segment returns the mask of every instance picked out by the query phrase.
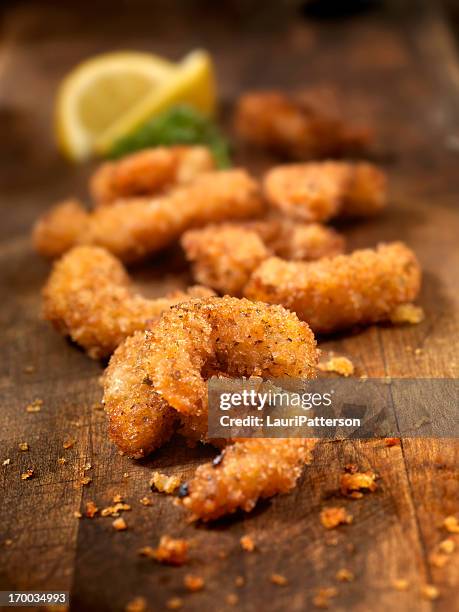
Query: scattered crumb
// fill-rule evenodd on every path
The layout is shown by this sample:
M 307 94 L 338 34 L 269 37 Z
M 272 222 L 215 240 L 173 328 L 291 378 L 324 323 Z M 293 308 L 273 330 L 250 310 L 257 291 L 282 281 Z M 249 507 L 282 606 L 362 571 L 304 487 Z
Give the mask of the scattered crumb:
M 89 485 L 92 481 L 92 478 L 88 477 L 89 476 L 85 476 L 81 478 L 80 483 L 83 486 Z
M 325 507 L 320 514 L 320 519 L 321 523 L 325 528 L 330 529 L 336 528 L 339 524 L 348 524 L 352 523 L 353 519 L 352 515 L 348 513 L 344 507 Z
M 63 465 L 67 462 L 66 458 L 62 457 L 59 457 L 57 460 L 60 465 Z
M 409 303 L 407 304 L 402 304 L 398 306 L 390 313 L 389 317 L 390 321 L 394 324 L 402 324 L 406 323 L 413 324 L 417 324 L 421 322 L 424 318 L 424 312 L 422 308 L 414 305 L 414 304 Z
M 239 599 L 238 595 L 234 593 L 231 593 L 227 595 L 225 599 L 227 604 L 233 606 L 237 605 L 239 601 Z
M 129 478 L 129 474 L 130 473 L 127 472 L 123 473 L 123 478 Z
M 27 365 L 23 368 L 23 372 L 29 374 L 34 373 L 36 369 L 35 366 L 31 365 Z
M 75 445 L 76 441 L 76 440 L 72 438 L 69 438 L 65 440 L 63 444 L 63 447 L 65 450 L 70 449 Z
M 19 451 L 24 452 L 29 450 L 29 446 L 27 442 L 21 442 L 23 443 L 19 443 L 18 448 L 19 446 Z
M 352 361 L 348 358 L 343 356 L 333 357 L 326 362 L 318 363 L 318 369 L 325 372 L 332 372 L 347 377 L 354 374 L 354 365 Z
M 417 356 L 421 355 L 423 352 L 423 350 L 419 347 L 414 350 L 414 354 Z
M 21 474 L 21 480 L 27 480 L 33 477 L 34 475 L 34 469 L 30 468 L 25 472 Z
M 243 576 L 237 576 L 235 579 L 235 586 L 240 587 L 244 586 L 245 582 L 245 580 Z
M 459 523 L 458 518 L 452 515 L 447 517 L 443 520 L 443 525 L 446 530 L 450 533 L 454 533 L 458 534 L 459 532 Z
M 449 561 L 450 560 L 448 555 L 442 553 L 434 552 L 430 555 L 429 559 L 431 564 L 435 567 L 439 568 L 443 568 Z
M 245 535 L 240 538 L 240 544 L 243 550 L 250 552 L 254 551 L 255 547 L 255 543 L 253 539 L 253 538 L 248 535 Z
M 276 585 L 279 586 L 285 586 L 289 583 L 286 577 L 280 574 L 274 573 L 270 575 L 269 579 L 271 583 Z
M 345 496 L 355 499 L 363 497 L 363 491 L 374 492 L 377 487 L 375 480 L 376 480 L 376 474 L 370 470 L 366 472 L 346 472 L 341 477 L 341 493 Z
M 43 400 L 39 399 L 36 399 L 26 406 L 26 411 L 29 413 L 35 413 L 40 411 L 43 404 Z
M 428 584 L 423 587 L 422 586 L 421 593 L 423 597 L 424 598 L 428 600 L 435 600 L 439 597 L 440 593 L 437 587 Z
M 145 612 L 147 608 L 147 604 L 145 598 L 143 597 L 136 597 L 129 602 L 128 603 L 125 608 L 125 612 Z
M 352 582 L 355 578 L 355 576 L 353 572 L 345 568 L 341 568 L 336 574 L 336 578 L 338 581 L 345 582 Z
M 333 587 L 326 587 L 324 588 L 320 588 L 317 592 L 313 599 L 313 605 L 318 608 L 328 608 L 330 604 L 330 599 L 334 598 L 337 594 L 337 590 Z
M 112 499 L 113 503 L 119 503 L 123 502 L 123 498 L 121 494 L 115 494 Z
M 91 519 L 97 514 L 98 510 L 98 509 L 93 501 L 88 501 L 86 504 L 85 515 L 87 518 L 91 518 Z
M 138 554 L 141 556 L 152 559 L 156 559 L 156 551 L 153 547 L 149 546 L 144 546 L 138 550 Z
M 4 546 L 6 547 L 10 547 L 13 543 L 13 540 L 11 539 L 6 539 L 4 542 Z
M 119 516 L 121 511 L 131 511 L 131 505 L 119 502 L 114 505 L 106 507 L 101 510 L 101 516 L 106 517 L 110 516 L 115 517 Z
M 181 478 L 178 476 L 168 476 L 163 473 L 155 471 L 150 482 L 150 486 L 158 491 L 163 493 L 170 494 L 174 492 L 181 484 Z
M 186 574 L 184 578 L 184 584 L 187 590 L 191 592 L 201 591 L 204 587 L 205 583 L 203 578 L 199 576 L 190 574 Z
M 83 515 L 82 514 L 80 511 L 74 511 L 73 514 L 74 518 L 78 518 L 78 519 L 82 518 Z
M 394 589 L 398 590 L 399 591 L 405 591 L 409 588 L 409 583 L 406 579 L 400 578 L 399 579 L 395 579 L 392 584 Z
M 11 461 L 11 460 L 12 459 L 8 458 L 4 460 L 3 461 L 2 465 L 5 466 L 6 466 L 10 465 Z
M 91 463 L 87 462 L 84 466 L 83 471 L 88 471 L 92 469 L 92 467 Z
M 442 552 L 446 554 L 450 554 L 454 552 L 455 548 L 455 544 L 454 541 L 448 538 L 444 540 L 439 543 L 439 548 Z
M 167 609 L 171 610 L 175 610 L 180 609 L 183 605 L 183 600 L 178 597 L 174 597 L 169 599 L 166 603 L 166 605 Z
M 144 497 L 140 499 L 140 503 L 145 506 L 149 506 L 153 505 L 153 501 L 149 498 L 145 496 L 146 497 Z
M 112 524 L 113 528 L 117 531 L 120 531 L 127 530 L 128 527 L 126 521 L 121 517 L 115 519 Z
M 393 437 L 391 438 L 385 438 L 385 444 L 387 447 L 391 447 L 400 445 L 400 438 Z
M 183 539 L 174 539 L 167 535 L 165 535 L 160 538 L 159 546 L 155 551 L 155 559 L 161 563 L 179 566 L 187 562 L 188 558 L 188 550 L 189 546 L 187 541 Z

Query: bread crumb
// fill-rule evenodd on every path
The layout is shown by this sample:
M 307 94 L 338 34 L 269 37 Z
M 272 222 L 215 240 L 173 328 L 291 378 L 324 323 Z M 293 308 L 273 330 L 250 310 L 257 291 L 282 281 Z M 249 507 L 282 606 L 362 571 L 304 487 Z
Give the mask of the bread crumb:
M 76 440 L 73 438 L 67 438 L 63 443 L 63 447 L 65 450 L 73 448 L 74 444 L 75 446 Z
M 240 587 L 244 586 L 245 582 L 245 580 L 243 576 L 237 576 L 235 579 L 234 584 L 235 582 L 235 586 Z
M 421 590 L 421 593 L 424 599 L 431 600 L 437 600 L 440 594 L 438 588 L 433 585 L 428 584 L 424 586 L 423 586 Z
M 406 579 L 402 578 L 398 578 L 400 579 L 395 579 L 392 583 L 393 588 L 396 590 L 401 591 L 405 591 L 409 588 L 409 583 Z
M 348 524 L 352 523 L 353 519 L 352 515 L 348 513 L 344 507 L 325 507 L 320 514 L 320 520 L 322 525 L 327 529 L 332 529 L 336 527 L 341 524 Z
M 112 516 L 115 517 L 119 516 L 120 512 L 123 511 L 127 511 L 131 510 L 131 506 L 128 504 L 124 504 L 126 503 L 119 502 L 112 506 L 109 506 L 101 510 L 101 516 L 104 517 Z
M 60 465 L 64 465 L 67 461 L 66 458 L 62 457 L 59 457 L 57 460 L 57 461 Z
M 11 539 L 6 539 L 4 542 L 4 546 L 6 547 L 10 547 L 13 543 L 13 540 Z
M 92 464 L 88 462 L 84 464 L 83 471 L 88 471 L 92 469 Z
M 150 482 L 150 486 L 161 492 L 168 494 L 172 493 L 180 486 L 181 482 L 181 478 L 178 476 L 169 476 L 163 473 L 155 471 Z
M 183 605 L 183 600 L 178 597 L 174 597 L 169 599 L 166 603 L 166 605 L 167 609 L 171 610 L 175 610 L 180 609 Z
M 19 450 L 19 451 L 24 452 L 29 451 L 29 446 L 27 442 L 22 442 L 21 444 L 20 442 L 18 446 Z
M 24 365 L 23 371 L 24 373 L 29 374 L 34 373 L 36 369 L 35 366 L 31 365 L 26 365 L 25 367 Z
M 33 400 L 31 403 L 26 406 L 26 411 L 29 413 L 33 413 L 40 412 L 41 408 L 43 404 L 43 400 L 36 398 L 38 399 Z
M 161 563 L 178 566 L 185 564 L 188 559 L 188 550 L 189 546 L 187 541 L 183 539 L 174 539 L 167 535 L 163 535 L 160 539 L 159 545 L 155 551 L 155 559 Z
M 430 562 L 433 566 L 438 568 L 442 568 L 448 563 L 449 559 L 449 558 L 446 554 L 435 552 L 433 552 L 430 556 L 429 558 Z
M 353 375 L 355 370 L 353 362 L 349 358 L 343 356 L 333 357 L 326 362 L 318 363 L 318 369 L 325 372 L 331 372 L 336 373 L 342 376 L 347 377 Z
M 377 487 L 375 480 L 376 480 L 376 474 L 370 470 L 366 472 L 360 472 L 344 473 L 341 477 L 341 491 L 342 495 L 355 499 L 363 498 L 363 492 L 361 491 L 371 492 L 375 491 Z
M 21 480 L 27 480 L 33 477 L 34 475 L 34 469 L 30 468 L 25 472 L 21 474 Z
M 153 505 L 153 501 L 149 498 L 145 496 L 144 497 L 140 499 L 140 503 L 145 506 L 149 506 Z
M 231 593 L 227 595 L 225 599 L 227 604 L 233 606 L 237 605 L 239 601 L 239 599 L 238 595 L 234 593 Z
M 92 478 L 88 477 L 89 476 L 85 476 L 81 478 L 80 483 L 82 486 L 86 486 L 90 484 L 92 482 Z
M 200 576 L 190 574 L 186 574 L 184 578 L 184 584 L 187 590 L 191 592 L 195 592 L 199 591 L 203 589 L 205 584 L 204 579 Z
M 125 612 L 145 612 L 147 609 L 147 605 L 146 601 L 144 597 L 136 597 L 129 602 L 128 603 L 125 608 Z
M 330 604 L 330 599 L 334 598 L 337 594 L 337 590 L 333 587 L 325 587 L 319 589 L 313 599 L 313 605 L 318 608 L 328 608 Z
M 4 460 L 3 461 L 2 465 L 5 466 L 6 466 L 10 465 L 11 461 L 11 460 L 12 459 L 8 458 Z
M 255 543 L 253 539 L 249 535 L 245 535 L 240 538 L 240 544 L 243 550 L 250 552 L 254 551 L 255 547 Z
M 455 542 L 449 538 L 444 540 L 439 543 L 439 550 L 444 553 L 446 554 L 450 554 L 454 552 L 455 548 Z
M 355 575 L 349 570 L 345 568 L 341 568 L 336 574 L 336 578 L 338 581 L 345 582 L 351 582 L 355 579 Z
M 417 324 L 421 322 L 424 318 L 424 312 L 422 308 L 410 303 L 402 304 L 398 306 L 390 313 L 389 317 L 390 321 L 394 324 Z
M 276 585 L 279 586 L 285 586 L 289 583 L 286 577 L 282 575 L 277 573 L 272 573 L 269 578 L 271 583 Z
M 459 532 L 459 523 L 457 517 L 456 517 L 452 515 L 447 517 L 446 517 L 443 522 L 444 527 L 449 533 L 453 533 L 458 534 Z
M 130 473 L 127 472 L 123 473 L 123 478 L 127 478 L 125 479 L 129 478 L 129 474 Z
M 121 517 L 115 519 L 112 524 L 113 528 L 117 531 L 120 531 L 127 530 L 128 527 L 126 521 Z
M 149 546 L 144 546 L 138 550 L 138 554 L 141 556 L 151 559 L 156 559 L 155 549 L 153 547 Z
M 82 518 L 83 515 L 82 514 L 80 511 L 74 511 L 73 514 L 74 518 L 78 518 L 78 519 Z
M 98 513 L 98 509 L 94 502 L 91 500 L 87 502 L 86 501 L 85 511 L 85 515 L 86 517 L 91 519 Z

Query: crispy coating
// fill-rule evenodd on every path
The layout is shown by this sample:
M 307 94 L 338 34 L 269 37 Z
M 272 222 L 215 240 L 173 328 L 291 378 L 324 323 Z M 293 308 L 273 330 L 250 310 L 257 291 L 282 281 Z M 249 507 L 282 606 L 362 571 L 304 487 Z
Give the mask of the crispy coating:
M 296 315 L 279 306 L 273 306 L 230 297 L 197 299 L 172 307 L 170 311 L 164 313 L 158 322 L 145 332 L 140 332 L 121 345 L 112 357 L 104 379 L 104 400 L 109 414 L 111 435 L 117 445 L 130 454 L 137 455 L 154 445 L 147 442 L 150 434 L 155 441 L 159 437 L 154 426 L 151 432 L 142 425 L 142 418 L 132 420 L 131 413 L 134 405 L 136 414 L 146 415 L 156 403 L 156 396 L 180 414 L 183 422 L 182 432 L 194 439 L 207 440 L 207 379 L 214 375 L 243 376 L 294 376 L 309 378 L 314 377 L 317 360 L 317 352 L 314 336 L 307 325 L 299 321 Z M 130 433 L 125 439 L 122 432 Z
M 174 146 L 170 147 L 160 147 L 143 150 L 127 156 L 118 161 L 104 163 L 99 167 L 90 180 L 90 192 L 96 206 L 112 204 L 115 200 L 136 196 L 154 195 L 175 185 L 189 183 L 200 173 L 213 170 L 215 166 L 214 158 L 209 150 L 202 146 Z
M 124 261 L 135 261 L 154 253 L 178 239 L 186 229 L 229 219 L 244 219 L 261 214 L 264 206 L 261 200 L 257 183 L 248 173 L 241 169 L 203 173 L 189 184 L 176 189 L 168 195 L 154 199 L 140 198 L 121 201 L 111 206 L 101 206 L 91 213 L 85 212 L 82 208 L 77 211 L 80 232 L 75 231 L 74 244 L 91 244 L 102 246 Z M 61 214 L 58 208 L 52 213 L 39 221 L 34 231 L 34 241 L 36 249 L 42 254 L 61 254 L 70 247 L 68 237 L 61 224 L 56 225 L 56 218 Z M 59 238 L 62 233 L 66 238 L 59 253 Z M 53 236 L 53 249 L 47 246 L 47 236 Z M 66 223 L 72 223 L 71 215 L 66 215 Z
M 85 235 L 88 225 L 88 215 L 82 204 L 78 200 L 70 199 L 56 205 L 46 212 L 36 223 L 33 229 L 32 240 L 35 250 L 45 257 L 52 259 L 58 257 L 74 246 L 78 241 L 80 236 Z
M 368 324 L 388 320 L 396 305 L 414 300 L 418 294 L 421 282 L 421 272 L 419 264 L 413 252 L 401 242 L 380 245 L 375 249 L 358 250 L 349 255 L 342 255 L 313 262 L 290 262 L 276 258 L 268 259 L 255 271 L 244 292 L 246 297 L 274 304 L 280 304 L 297 313 L 300 319 L 308 322 L 314 332 L 327 333 L 361 324 Z
M 137 330 L 144 329 L 152 321 L 156 319 L 173 304 L 195 297 L 213 295 L 210 290 L 203 288 L 190 288 L 189 293 L 177 292 L 166 297 L 155 299 L 147 299 L 133 292 L 130 286 L 130 280 L 122 264 L 112 255 L 100 247 L 88 246 L 80 246 L 72 249 L 60 260 L 56 262 L 43 291 L 43 305 L 44 317 L 51 322 L 62 334 L 67 335 L 86 350 L 91 357 L 98 358 L 111 354 L 122 340 Z
M 195 280 L 224 294 L 240 296 L 252 273 L 265 259 L 274 254 L 287 259 L 313 260 L 328 255 L 334 255 L 344 251 L 344 239 L 333 230 L 318 224 L 301 224 L 282 219 L 265 220 L 211 225 L 198 229 L 185 232 L 181 240 L 187 259 L 193 263 L 193 272 Z
M 337 216 L 368 216 L 377 213 L 387 205 L 387 182 L 385 174 L 373 164 L 362 162 L 358 163 L 326 161 L 301 164 L 291 164 L 275 167 L 266 173 L 263 182 L 263 191 L 268 201 L 274 208 L 295 219 L 306 221 L 326 221 Z
M 334 157 L 360 152 L 368 148 L 372 140 L 372 133 L 367 127 L 347 124 L 338 111 L 334 92 L 329 91 L 301 92 L 289 94 L 273 91 L 250 92 L 240 98 L 237 105 L 235 117 L 235 128 L 240 138 L 251 144 L 300 160 L 329 156 Z
M 260 498 L 267 498 L 279 493 L 285 493 L 294 488 L 304 465 L 310 461 L 310 455 L 317 441 L 313 439 L 254 439 L 236 442 L 222 451 L 221 460 L 207 463 L 197 468 L 195 475 L 188 484 L 186 489 L 187 493 L 179 502 L 192 513 L 192 518 L 207 521 L 216 519 L 226 514 L 235 512 L 239 508 L 247 512 L 252 510 Z

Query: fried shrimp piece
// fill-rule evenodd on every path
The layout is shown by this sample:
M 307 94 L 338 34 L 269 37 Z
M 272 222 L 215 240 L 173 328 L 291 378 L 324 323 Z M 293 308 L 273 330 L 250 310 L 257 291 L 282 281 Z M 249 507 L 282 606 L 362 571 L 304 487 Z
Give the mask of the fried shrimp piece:
M 342 252 L 344 247 L 344 239 L 333 230 L 318 224 L 298 224 L 283 220 L 270 219 L 266 220 L 210 225 L 203 228 L 185 232 L 181 240 L 187 259 L 193 263 L 194 278 L 199 282 L 225 294 L 240 296 L 252 273 L 265 259 L 274 254 L 289 259 L 313 260 L 328 255 L 334 255 Z
M 305 464 L 310 461 L 312 451 L 318 440 L 312 439 L 258 439 L 254 438 L 236 442 L 222 451 L 218 459 L 198 467 L 193 478 L 185 487 L 179 503 L 192 513 L 192 519 L 200 519 L 204 521 L 214 520 L 226 514 L 235 512 L 239 508 L 247 512 L 252 510 L 260 498 L 267 498 L 279 493 L 285 493 L 294 488 Z
M 139 334 L 134 348 L 134 340 L 130 340 L 129 349 L 118 349 L 111 359 L 109 368 L 122 372 L 119 361 L 123 361 L 129 379 L 127 384 L 117 376 L 104 377 L 104 396 L 106 405 L 119 386 L 123 388 L 124 400 L 117 395 L 116 412 L 109 410 L 111 431 L 127 431 L 127 425 L 122 423 L 118 429 L 117 419 L 129 419 L 131 405 L 135 402 L 138 415 L 148 412 L 152 396 L 157 395 L 181 416 L 186 434 L 195 439 L 207 440 L 207 379 L 214 375 L 225 375 L 234 377 L 253 376 L 271 377 L 294 376 L 311 379 L 316 374 L 317 352 L 314 336 L 306 324 L 299 321 L 297 316 L 283 308 L 231 297 L 196 299 L 170 308 L 151 328 Z M 113 436 L 115 443 L 124 451 L 128 445 L 134 454 L 149 446 L 142 431 L 135 435 L 131 430 L 128 441 L 123 439 L 122 434 Z M 142 445 L 138 448 L 133 447 L 131 440 L 142 438 Z M 142 427 L 141 419 L 131 427 Z
M 32 238 L 35 250 L 47 258 L 54 258 L 58 257 L 74 246 L 78 241 L 80 236 L 86 233 L 88 225 L 88 215 L 82 204 L 77 200 L 73 199 L 69 199 L 53 207 L 40 218 L 35 225 Z
M 98 358 L 109 355 L 124 339 L 135 331 L 146 327 L 148 323 L 157 318 L 172 305 L 194 297 L 207 297 L 213 293 L 209 289 L 196 287 L 192 288 L 186 293 L 180 291 L 163 298 L 147 299 L 133 292 L 130 286 L 130 280 L 122 264 L 112 255 L 100 247 L 80 246 L 72 249 L 60 260 L 56 262 L 43 291 L 44 310 L 44 318 L 51 322 L 58 331 L 67 336 L 84 348 L 91 357 Z
M 111 206 L 103 206 L 90 213 L 78 208 L 77 215 L 81 232 L 74 234 L 74 244 L 92 244 L 104 247 L 124 261 L 135 261 L 154 253 L 178 239 L 186 229 L 224 220 L 249 218 L 261 214 L 264 208 L 256 181 L 242 169 L 233 170 L 209 172 L 198 176 L 190 184 L 177 188 L 166 196 L 154 199 L 140 198 L 121 201 Z M 71 246 L 67 238 L 60 253 L 56 247 L 59 245 L 58 236 L 65 233 L 60 223 L 56 226 L 56 218 L 60 219 L 61 211 L 57 207 L 52 214 L 39 221 L 34 231 L 34 241 L 37 251 L 45 255 L 50 252 L 46 240 L 51 235 L 53 239 L 53 255 L 61 254 Z M 71 219 L 67 213 L 67 222 L 71 224 Z M 85 218 L 85 223 L 79 222 Z
M 240 138 L 254 145 L 300 160 L 330 156 L 335 157 L 350 153 L 357 153 L 367 149 L 373 139 L 371 131 L 367 127 L 347 124 L 337 110 L 339 106 L 334 91 L 315 91 L 289 94 L 273 91 L 250 92 L 242 96 L 238 102 L 235 115 L 235 128 Z
M 290 262 L 277 258 L 268 259 L 254 272 L 244 292 L 246 297 L 274 304 L 280 304 L 298 314 L 299 318 L 307 322 L 315 332 L 327 333 L 361 324 L 369 324 L 390 319 L 391 313 L 397 305 L 413 301 L 418 294 L 421 282 L 421 272 L 419 264 L 413 252 L 401 242 L 380 245 L 375 249 L 358 250 L 349 255 L 342 255 L 313 262 Z
M 374 165 L 366 162 L 356 163 L 327 161 L 311 163 L 278 166 L 268 171 L 263 180 L 263 188 L 266 198 L 274 208 L 291 217 L 305 221 L 326 221 L 335 216 L 369 216 L 379 212 L 387 204 L 387 182 L 385 174 Z
M 96 206 L 112 204 L 115 200 L 135 196 L 152 195 L 178 184 L 188 183 L 200 173 L 213 170 L 215 166 L 214 158 L 209 150 L 202 146 L 174 146 L 147 149 L 127 156 L 116 162 L 108 162 L 101 165 L 90 180 L 90 191 Z

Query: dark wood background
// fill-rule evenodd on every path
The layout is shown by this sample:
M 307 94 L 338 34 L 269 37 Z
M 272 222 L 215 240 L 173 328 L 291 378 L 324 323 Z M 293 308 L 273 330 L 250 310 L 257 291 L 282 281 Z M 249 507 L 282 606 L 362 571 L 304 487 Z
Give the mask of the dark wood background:
M 252 514 L 205 527 L 187 525 L 169 498 L 148 492 L 152 468 L 188 477 L 211 450 L 190 450 L 176 440 L 146 461 L 135 462 L 119 455 L 106 436 L 104 413 L 93 408 L 102 396 L 98 381 L 103 366 L 89 359 L 40 320 L 40 290 L 50 269 L 30 249 L 29 230 L 36 217 L 54 201 L 70 194 L 85 196 L 90 165 L 73 167 L 59 157 L 51 139 L 52 101 L 58 82 L 73 65 L 97 52 L 120 49 L 141 49 L 178 59 L 194 46 L 209 49 L 215 56 L 224 118 L 228 118 L 233 100 L 244 89 L 269 86 L 284 88 L 331 83 L 346 89 L 346 101 L 355 113 L 376 123 L 379 133 L 378 158 L 391 176 L 391 207 L 382 218 L 345 227 L 351 247 L 372 245 L 379 240 L 403 239 L 416 250 L 425 272 L 421 301 L 427 320 L 415 327 L 372 327 L 356 335 L 329 339 L 323 347 L 352 357 L 359 375 L 382 376 L 456 377 L 457 363 L 459 264 L 457 204 L 459 187 L 459 70 L 456 50 L 447 17 L 439 12 L 439 3 L 396 2 L 340 20 L 306 18 L 295 3 L 95 2 L 16 2 L 3 4 L 0 46 L 1 315 L 1 409 L 0 460 L 10 458 L 10 465 L 0 467 L 0 589 L 70 589 L 73 610 L 121 610 L 134 596 L 146 596 L 151 610 L 163 610 L 169 597 L 183 597 L 185 610 L 227 610 L 227 594 L 238 593 L 240 610 L 310 610 L 317 587 L 336 586 L 339 590 L 331 609 L 363 612 L 391 610 L 450 612 L 458 608 L 459 551 L 443 569 L 432 566 L 428 557 L 446 534 L 440 527 L 445 516 L 459 511 L 458 440 L 404 440 L 401 446 L 387 447 L 383 442 L 321 443 L 295 492 L 260 505 Z M 163 533 L 195 540 L 190 565 L 171 569 L 137 557 L 140 546 L 155 545 Z M 133 272 L 145 290 L 154 294 L 189 280 L 181 258 L 169 256 Z M 356 502 L 339 497 L 339 476 L 349 461 L 379 473 L 378 490 Z M 90 499 L 103 508 L 119 492 L 134 509 L 125 515 L 129 530 L 115 533 L 108 518 L 78 520 L 72 515 Z M 345 505 L 355 518 L 352 525 L 328 533 L 320 526 L 319 513 L 323 505 Z M 187 571 L 204 576 L 207 588 L 198 594 L 186 594 L 182 580 Z M 236 158 L 258 170 L 266 161 L 246 150 L 237 150 Z M 421 598 L 420 589 L 429 582 L 440 589 L 440 598 L 432 603 Z M 238 539 L 248 532 L 258 542 L 254 553 L 242 552 Z M 335 573 L 344 566 L 356 574 L 354 583 L 337 583 Z M 279 588 L 267 580 L 272 571 L 288 576 L 289 585 Z M 35 398 L 43 399 L 41 413 L 28 414 L 24 407 Z M 399 577 L 410 581 L 407 592 L 397 592 L 390 584 Z M 92 464 L 90 486 L 79 485 L 87 461 Z M 77 440 L 73 449 L 63 450 L 62 444 L 69 435 Z M 31 466 L 35 478 L 22 482 L 19 475 Z M 145 494 L 154 500 L 150 508 L 138 503 Z M 237 589 L 233 579 L 244 575 L 246 586 Z M 19 452 L 18 443 L 29 443 L 30 452 Z M 63 467 L 56 460 L 63 455 L 68 459 Z

